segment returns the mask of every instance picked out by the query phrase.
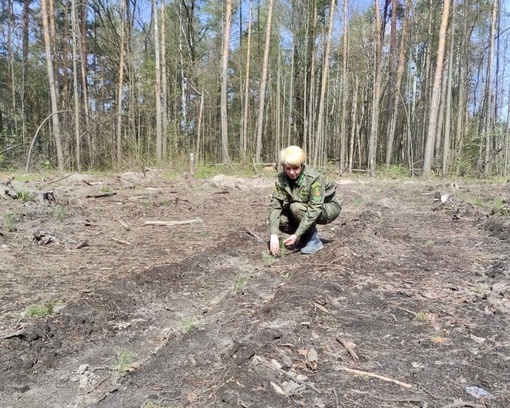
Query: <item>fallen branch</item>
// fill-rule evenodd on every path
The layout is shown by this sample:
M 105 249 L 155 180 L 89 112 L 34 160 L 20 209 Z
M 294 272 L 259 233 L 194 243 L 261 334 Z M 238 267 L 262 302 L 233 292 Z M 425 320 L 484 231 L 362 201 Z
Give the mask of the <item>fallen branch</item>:
M 182 225 L 195 223 L 203 221 L 199 218 L 197 219 L 188 220 L 180 221 L 147 221 L 143 224 L 146 225 L 165 226 L 169 226 Z
M 131 244 L 129 242 L 114 238 L 110 238 L 112 241 L 122 244 L 130 246 Z
M 374 373 L 353 369 L 343 366 L 339 366 L 338 368 L 343 371 L 349 372 L 355 374 L 377 378 L 384 381 L 391 382 L 397 384 L 406 388 L 412 388 L 411 384 L 406 383 L 383 376 Z
M 262 238 L 250 230 L 248 229 L 246 229 L 245 232 L 251 236 L 257 239 L 257 241 L 261 243 L 261 242 L 265 241 Z
M 111 197 L 117 194 L 116 192 L 104 192 L 106 193 L 101 193 L 92 195 L 88 195 L 85 197 L 90 198 L 100 198 Z
M 485 405 L 475 404 L 467 402 L 460 400 L 461 401 L 456 401 L 450 404 L 446 405 L 440 408 L 458 408 L 462 407 L 475 408 L 485 408 Z
M 25 335 L 26 334 L 25 331 L 16 331 L 18 332 L 9 333 L 4 335 L 0 337 L 0 340 L 3 340 L 12 338 L 17 337 L 21 337 Z
M 359 358 L 352 348 L 347 344 L 344 340 L 337 336 L 336 339 L 348 352 L 352 358 L 355 362 L 359 362 Z

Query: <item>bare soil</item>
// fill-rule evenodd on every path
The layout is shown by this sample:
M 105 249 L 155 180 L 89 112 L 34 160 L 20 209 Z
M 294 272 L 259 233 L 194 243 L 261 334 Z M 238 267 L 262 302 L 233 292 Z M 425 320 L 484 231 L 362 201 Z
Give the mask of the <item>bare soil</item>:
M 0 395 L 1 407 L 129 407 L 332 407 L 510 407 L 510 221 L 504 199 L 509 196 L 509 185 L 501 184 L 411 180 L 336 179 L 343 210 L 336 222 L 318 228 L 326 247 L 312 257 L 289 251 L 276 258 L 267 253 L 267 208 L 273 184 L 272 174 L 248 179 L 220 176 L 205 181 L 186 177 L 170 180 L 157 171 L 106 176 L 76 174 L 0 184 L 0 331 Z M 37 305 L 47 316 L 27 316 Z M 179 221 L 174 225 L 151 225 L 153 221 Z

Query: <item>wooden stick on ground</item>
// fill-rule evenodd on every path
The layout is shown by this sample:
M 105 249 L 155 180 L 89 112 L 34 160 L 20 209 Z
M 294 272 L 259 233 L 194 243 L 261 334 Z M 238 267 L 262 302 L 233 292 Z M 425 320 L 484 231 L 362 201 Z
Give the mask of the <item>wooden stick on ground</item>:
M 198 218 L 199 219 L 195 219 L 180 221 L 147 221 L 143 224 L 146 225 L 165 226 L 169 226 L 182 225 L 200 222 L 202 222 L 202 220 Z
M 352 348 L 347 344 L 344 340 L 337 336 L 336 339 L 348 352 L 352 358 L 355 362 L 359 362 L 359 358 Z
M 374 373 L 353 369 L 343 366 L 339 366 L 338 368 L 343 371 L 349 372 L 355 374 L 361 375 L 363 376 L 367 376 L 380 379 L 384 381 L 392 382 L 406 388 L 412 388 L 411 384 L 406 383 L 383 376 Z
M 475 404 L 467 402 L 461 401 L 455 401 L 455 402 L 442 407 L 443 408 L 459 408 L 463 407 L 472 408 L 484 408 L 485 406 L 486 405 Z

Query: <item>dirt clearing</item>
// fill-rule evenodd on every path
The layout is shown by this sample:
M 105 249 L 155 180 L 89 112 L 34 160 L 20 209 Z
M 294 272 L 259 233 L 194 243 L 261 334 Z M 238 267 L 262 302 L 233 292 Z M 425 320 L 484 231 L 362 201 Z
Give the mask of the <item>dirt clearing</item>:
M 509 185 L 337 178 L 337 193 L 344 209 L 335 223 L 318 227 L 325 249 L 310 257 L 289 251 L 277 258 L 268 255 L 266 215 L 273 182 L 271 176 L 248 178 L 217 176 L 209 181 L 184 178 L 170 180 L 157 171 L 113 176 L 71 175 L 26 181 L 5 179 L 0 186 L 0 300 L 0 398 L 2 407 L 161 407 L 347 407 L 409 407 L 432 408 L 459 407 L 510 407 L 510 213 L 505 200 L 510 194 Z

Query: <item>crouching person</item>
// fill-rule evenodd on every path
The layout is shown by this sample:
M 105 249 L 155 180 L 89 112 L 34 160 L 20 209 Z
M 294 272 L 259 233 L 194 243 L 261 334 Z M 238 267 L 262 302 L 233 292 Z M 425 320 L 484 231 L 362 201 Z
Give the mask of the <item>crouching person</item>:
M 280 248 L 278 235 L 280 231 L 291 235 L 283 242 L 286 247 L 299 249 L 302 254 L 313 254 L 322 249 L 324 245 L 318 236 L 316 224 L 328 224 L 335 220 L 341 212 L 341 206 L 336 197 L 335 184 L 325 179 L 318 171 L 305 165 L 305 153 L 299 146 L 290 146 L 280 152 L 280 163 L 284 169 L 277 176 L 269 210 L 270 250 L 273 255 L 278 255 Z

